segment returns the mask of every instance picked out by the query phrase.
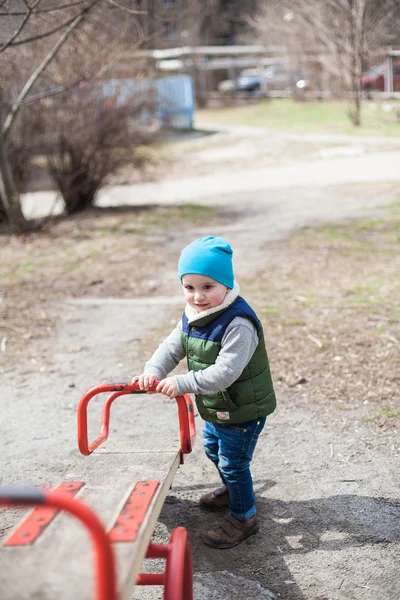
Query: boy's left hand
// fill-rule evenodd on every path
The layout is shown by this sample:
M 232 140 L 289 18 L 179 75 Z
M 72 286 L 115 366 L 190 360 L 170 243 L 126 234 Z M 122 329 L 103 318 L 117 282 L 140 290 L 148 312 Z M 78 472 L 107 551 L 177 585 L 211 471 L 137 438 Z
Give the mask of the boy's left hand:
M 177 381 L 175 376 L 171 376 L 164 379 L 159 382 L 156 389 L 156 392 L 161 393 L 167 396 L 172 399 L 179 395 L 177 387 Z

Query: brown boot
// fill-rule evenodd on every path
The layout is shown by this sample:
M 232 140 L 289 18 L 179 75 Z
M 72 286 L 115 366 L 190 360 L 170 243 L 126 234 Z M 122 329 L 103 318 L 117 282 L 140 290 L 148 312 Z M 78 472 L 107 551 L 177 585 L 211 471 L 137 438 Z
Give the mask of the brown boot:
M 259 522 L 256 516 L 247 521 L 240 521 L 230 514 L 222 520 L 220 524 L 208 532 L 203 541 L 208 545 L 218 549 L 224 549 L 231 548 L 247 538 L 255 534 L 259 531 Z
M 213 511 L 218 511 L 228 507 L 229 503 L 229 492 L 227 486 L 223 484 L 223 486 L 204 495 L 200 499 L 199 504 L 201 508 L 206 510 Z

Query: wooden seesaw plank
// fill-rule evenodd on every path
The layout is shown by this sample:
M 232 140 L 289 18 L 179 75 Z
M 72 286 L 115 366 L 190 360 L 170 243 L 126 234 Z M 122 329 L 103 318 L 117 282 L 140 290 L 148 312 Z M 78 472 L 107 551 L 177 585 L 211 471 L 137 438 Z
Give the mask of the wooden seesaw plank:
M 142 428 L 136 424 L 122 444 L 107 443 L 111 405 L 118 397 L 138 392 L 138 383 L 102 383 L 87 391 L 82 397 L 78 407 L 78 445 L 82 454 L 86 456 L 66 478 L 69 482 L 78 481 L 86 483 L 78 497 L 95 512 L 107 531 L 114 525 L 138 482 L 153 480 L 159 482 L 148 499 L 148 511 L 141 515 L 141 523 L 136 535 L 129 540 L 115 544 L 116 568 L 118 580 L 119 600 L 129 600 L 152 536 L 155 524 L 182 458 L 182 453 L 190 453 L 195 435 L 193 406 L 189 396 L 177 396 L 179 424 L 179 435 L 170 436 L 171 429 L 165 418 L 164 411 L 154 411 L 150 434 L 148 427 Z M 0 549 L 0 600 L 92 600 L 95 596 L 95 555 L 91 537 L 80 521 L 66 513 L 60 513 L 45 529 L 33 546 L 4 548 Z M 186 586 L 191 598 L 191 559 L 185 537 L 179 531 L 173 545 L 175 553 L 179 552 L 179 582 Z M 100 434 L 91 443 L 88 438 L 87 406 L 92 397 L 102 393 L 109 394 L 102 408 Z M 104 546 L 104 534 L 83 505 L 64 500 L 55 494 L 48 494 L 51 505 L 57 507 L 67 506 L 79 518 L 89 519 L 94 529 L 96 538 Z M 104 577 L 113 556 L 103 554 L 99 566 L 102 585 L 97 591 L 102 600 L 108 600 L 113 594 L 112 577 Z M 173 598 L 175 581 L 168 577 L 166 583 L 169 590 L 169 598 Z M 44 502 L 44 496 L 31 491 L 30 500 Z M 188 566 L 190 577 L 183 577 L 181 557 Z M 17 492 L 13 501 L 19 503 L 19 496 Z M 169 551 L 166 546 L 161 555 Z M 157 577 L 156 581 L 161 584 L 162 580 Z
M 137 482 L 148 480 L 155 480 L 160 482 L 151 499 L 149 507 L 134 541 L 116 543 L 114 547 L 117 560 L 118 583 L 121 600 L 129 600 L 158 517 L 180 462 L 179 442 L 175 442 L 175 449 L 170 448 L 173 444 L 167 444 L 168 449 L 161 452 L 149 452 L 145 445 L 138 444 L 139 450 L 127 452 L 123 449 L 119 451 L 115 445 L 90 455 L 67 476 L 69 481 L 84 481 L 85 485 L 77 496 L 93 508 L 108 529 L 112 528 L 119 514 Z M 48 526 L 33 546 L 0 548 L 0 599 L 7 600 L 90 600 L 95 599 L 94 576 L 94 557 L 92 545 L 87 532 L 80 523 L 68 515 L 61 513 Z

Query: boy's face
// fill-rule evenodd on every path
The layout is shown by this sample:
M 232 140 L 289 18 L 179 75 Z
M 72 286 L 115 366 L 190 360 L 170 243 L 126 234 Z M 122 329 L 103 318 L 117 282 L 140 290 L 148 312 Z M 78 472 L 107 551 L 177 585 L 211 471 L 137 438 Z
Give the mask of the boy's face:
M 224 285 L 211 278 L 196 274 L 185 274 L 182 278 L 182 284 L 185 297 L 189 305 L 197 311 L 204 311 L 217 306 L 222 303 L 229 289 Z

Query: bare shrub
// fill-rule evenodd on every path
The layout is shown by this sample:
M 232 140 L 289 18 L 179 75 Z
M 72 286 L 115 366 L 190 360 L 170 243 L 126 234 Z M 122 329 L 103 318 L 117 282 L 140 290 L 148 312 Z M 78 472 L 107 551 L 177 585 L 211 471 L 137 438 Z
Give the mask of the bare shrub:
M 87 209 L 95 203 L 98 192 L 110 176 L 114 174 L 123 166 L 129 164 L 134 168 L 143 168 L 143 159 L 135 157 L 134 148 L 153 142 L 156 134 L 150 133 L 141 119 L 150 106 L 146 97 L 131 94 L 123 103 L 119 103 L 117 94 L 105 102 L 99 87 L 91 89 L 85 86 L 58 100 L 56 105 L 48 113 L 46 119 L 46 129 L 53 132 L 48 135 L 45 153 L 50 174 L 64 200 L 66 213 L 70 214 Z

